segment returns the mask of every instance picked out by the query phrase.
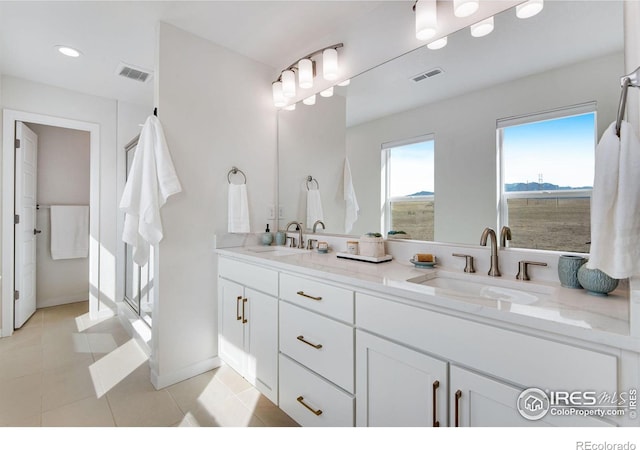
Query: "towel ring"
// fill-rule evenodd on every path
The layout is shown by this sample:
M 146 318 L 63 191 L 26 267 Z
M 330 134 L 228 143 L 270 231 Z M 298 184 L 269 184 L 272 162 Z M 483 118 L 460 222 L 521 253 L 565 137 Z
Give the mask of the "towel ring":
M 309 185 L 310 182 L 315 182 L 316 186 L 316 189 L 320 190 L 319 189 L 319 182 L 310 175 L 306 177 L 306 184 L 307 190 L 310 190 Z
M 246 184 L 247 180 L 246 176 L 243 171 L 234 166 L 228 173 L 227 175 L 228 183 L 231 184 L 231 178 L 230 178 L 232 174 L 237 174 L 238 172 L 242 175 L 244 179 L 244 183 L 242 184 Z

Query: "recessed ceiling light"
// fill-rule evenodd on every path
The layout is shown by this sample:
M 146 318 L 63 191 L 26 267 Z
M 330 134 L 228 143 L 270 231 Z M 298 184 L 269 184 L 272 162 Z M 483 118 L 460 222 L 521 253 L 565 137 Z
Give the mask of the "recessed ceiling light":
M 81 52 L 73 48 L 66 46 L 58 45 L 60 46 L 56 46 L 56 49 L 61 53 L 66 56 L 73 57 L 79 57 L 81 54 Z

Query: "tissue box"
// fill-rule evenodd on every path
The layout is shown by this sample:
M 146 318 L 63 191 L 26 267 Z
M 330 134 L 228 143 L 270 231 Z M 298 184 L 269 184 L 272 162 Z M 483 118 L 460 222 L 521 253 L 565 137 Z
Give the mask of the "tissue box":
M 359 254 L 363 256 L 374 257 L 382 257 L 386 255 L 385 246 L 385 240 L 381 237 L 373 237 L 365 235 L 359 239 Z

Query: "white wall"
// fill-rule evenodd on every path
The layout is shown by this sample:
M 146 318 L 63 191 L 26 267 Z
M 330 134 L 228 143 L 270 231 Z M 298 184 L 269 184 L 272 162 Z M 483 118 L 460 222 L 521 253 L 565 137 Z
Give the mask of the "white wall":
M 280 111 L 278 120 L 279 204 L 284 211 L 279 225 L 281 229 L 290 221 L 295 220 L 303 223 L 305 228 L 311 229 L 314 223 L 306 223 L 307 190 L 306 178 L 309 174 L 319 183 L 326 229 L 329 233 L 344 233 L 344 213 L 345 203 L 343 199 L 343 168 L 346 151 L 345 144 L 346 102 L 344 97 L 336 95 L 329 98 L 318 97 L 315 105 L 307 106 L 300 103 L 294 111 Z M 315 183 L 311 182 L 308 186 L 315 188 Z
M 554 109 L 596 100 L 598 110 L 598 137 L 615 118 L 620 91 L 619 80 L 623 65 L 623 54 L 614 54 L 591 61 L 532 76 L 473 93 L 390 116 L 347 129 L 347 152 L 350 162 L 361 214 L 353 233 L 363 232 L 380 223 L 380 144 L 431 133 L 435 133 L 435 241 L 478 244 L 483 227 L 497 228 L 497 190 L 496 123 L 497 119 Z
M 152 380 L 157 387 L 162 387 L 217 366 L 217 266 L 214 251 L 214 236 L 227 230 L 227 172 L 235 165 L 246 173 L 252 232 L 263 230 L 267 220 L 266 205 L 275 203 L 276 141 L 276 114 L 271 95 L 272 69 L 170 25 L 161 23 L 159 29 L 158 63 L 156 69 L 157 106 L 170 151 L 183 191 L 169 199 L 161 212 L 164 234 L 156 255 L 154 319 L 151 360 Z
M 38 135 L 37 203 L 41 205 L 61 204 L 82 205 L 90 205 L 90 136 L 89 132 L 35 124 L 26 124 Z M 79 258 L 59 260 L 52 260 L 50 248 L 50 208 L 42 207 L 37 211 L 36 227 L 43 232 L 37 236 L 36 257 L 37 270 L 36 283 L 36 307 L 41 308 L 84 300 L 88 300 L 89 284 L 89 258 Z

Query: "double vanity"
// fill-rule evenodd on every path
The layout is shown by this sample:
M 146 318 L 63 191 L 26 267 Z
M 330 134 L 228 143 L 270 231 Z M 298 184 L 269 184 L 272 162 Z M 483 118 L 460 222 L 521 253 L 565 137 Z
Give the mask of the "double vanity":
M 639 426 L 631 398 L 639 384 L 640 363 L 639 340 L 630 335 L 629 292 L 626 285 L 607 297 L 594 297 L 579 289 L 565 289 L 555 280 L 518 281 L 514 276 L 490 277 L 484 269 L 471 274 L 449 261 L 462 262 L 459 258 L 439 258 L 435 268 L 417 268 L 402 257 L 380 264 L 341 259 L 332 251 L 324 255 L 312 250 L 275 246 L 244 246 L 218 249 L 219 300 L 219 356 L 302 426 Z M 525 389 L 535 387 L 547 392 L 594 392 L 611 396 L 604 415 L 549 413 L 537 420 L 526 419 L 518 409 L 520 395 Z

